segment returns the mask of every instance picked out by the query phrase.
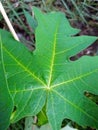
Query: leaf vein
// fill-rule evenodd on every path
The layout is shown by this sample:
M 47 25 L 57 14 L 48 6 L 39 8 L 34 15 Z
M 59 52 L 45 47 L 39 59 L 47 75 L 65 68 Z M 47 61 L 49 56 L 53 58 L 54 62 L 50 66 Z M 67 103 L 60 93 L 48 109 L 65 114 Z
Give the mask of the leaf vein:
M 23 70 L 27 72 L 34 78 L 38 81 L 43 85 L 46 86 L 46 84 L 38 77 L 27 68 L 18 60 L 14 57 L 16 56 L 13 56 L 4 46 L 3 48 L 10 57 L 20 66 Z
M 61 94 L 54 90 L 51 90 L 54 92 L 66 102 L 80 111 L 90 118 L 94 120 L 94 121 L 98 123 L 98 121 L 92 116 L 88 113 L 86 112 L 78 106 L 75 104 L 74 104 L 66 98 L 61 95 Z
M 70 83 L 75 81 L 80 80 L 83 78 L 88 76 L 96 72 L 97 70 L 98 72 L 98 69 L 94 70 L 90 72 L 84 74 L 74 78 L 66 81 L 64 82 L 58 83 L 60 84 L 56 84 L 52 86 L 51 87 L 51 88 L 60 87 L 62 85 Z

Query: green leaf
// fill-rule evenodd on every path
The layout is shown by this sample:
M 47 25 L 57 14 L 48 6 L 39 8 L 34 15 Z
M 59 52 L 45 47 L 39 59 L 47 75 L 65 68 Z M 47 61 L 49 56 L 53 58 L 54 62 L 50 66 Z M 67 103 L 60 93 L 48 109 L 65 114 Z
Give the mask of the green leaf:
M 26 18 L 27 22 L 31 28 L 31 29 L 35 31 L 36 27 L 37 27 L 37 21 L 32 17 L 34 16 L 32 16 L 25 10 L 24 9 L 24 14 Z
M 9 87 L 10 93 L 12 96 L 14 103 L 15 110 L 14 111 L 11 116 L 11 123 L 15 122 L 25 116 L 36 115 L 41 110 L 45 103 L 46 99 L 45 100 L 46 94 L 46 88 L 44 87 L 45 83 L 39 78 L 40 74 L 40 69 L 37 76 L 36 73 L 38 67 L 38 63 L 33 66 L 34 62 L 34 58 L 36 61 L 36 57 L 30 52 L 21 44 L 13 39 L 10 33 L 8 33 L 5 31 L 1 30 L 0 32 L 2 39 L 3 37 L 2 41 L 3 45 L 2 50 L 4 57 L 4 65 L 6 69 L 7 79 Z M 33 71 L 34 68 L 34 73 Z
M 32 53 L 27 50 L 23 45 L 13 39 L 10 34 L 5 31 L 0 31 L 2 39 L 2 48 L 1 48 L 3 55 L 3 63 L 5 70 L 6 75 L 7 73 L 7 79 L 9 90 L 14 102 L 14 106 L 16 106 L 15 110 L 11 116 L 11 122 L 13 123 L 26 116 L 33 116 L 38 114 L 43 108 L 46 104 L 46 113 L 49 122 L 53 130 L 60 130 L 61 122 L 66 118 L 70 119 L 76 122 L 80 125 L 85 126 L 90 126 L 98 129 L 98 108 L 97 104 L 85 96 L 84 92 L 89 92 L 93 94 L 98 95 L 98 56 L 93 57 L 85 56 L 74 62 L 70 61 L 70 57 L 78 53 L 96 41 L 97 37 L 89 36 L 74 36 L 80 31 L 71 27 L 68 21 L 65 17 L 63 13 L 58 12 L 54 12 L 45 14 L 38 9 L 34 7 L 35 16 L 38 23 L 35 34 L 36 38 L 36 50 Z
M 5 72 L 4 59 L 2 49 L 2 42 L 0 37 L 0 130 L 4 130 L 7 129 L 7 128 L 10 123 L 9 119 L 10 121 L 10 116 L 12 111 L 13 105 L 11 97 L 8 86 L 7 78 L 7 74 Z
M 46 113 L 46 105 L 45 105 L 42 110 L 38 113 L 37 118 L 38 118 L 37 121 L 37 126 L 41 126 L 47 123 L 48 123 L 48 121 Z

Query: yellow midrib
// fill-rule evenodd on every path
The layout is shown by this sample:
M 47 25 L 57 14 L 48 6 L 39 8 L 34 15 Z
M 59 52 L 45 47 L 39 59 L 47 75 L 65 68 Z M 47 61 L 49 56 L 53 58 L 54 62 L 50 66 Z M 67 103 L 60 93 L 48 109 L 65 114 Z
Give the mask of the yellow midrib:
M 61 85 L 68 84 L 72 82 L 74 82 L 78 80 L 88 76 L 96 72 L 97 70 L 98 72 L 98 69 L 96 69 L 94 70 L 79 76 L 66 81 L 56 84 L 52 86 L 51 87 L 51 88 L 60 87 Z
M 38 81 L 44 86 L 46 86 L 46 84 L 38 77 L 27 68 L 20 62 L 6 49 L 3 45 L 3 48 L 8 55 L 19 65 L 22 69 L 28 73 L 34 78 Z
M 56 32 L 54 36 L 54 40 L 53 45 L 54 43 L 53 48 L 53 53 L 50 67 L 50 71 L 48 84 L 48 88 L 50 89 L 51 82 L 52 78 L 52 74 L 53 70 L 54 62 L 56 50 L 56 41 L 57 43 L 56 39 L 57 40 L 56 36 L 57 38 L 57 29 L 59 28 L 56 28 Z
M 58 92 L 54 90 L 51 90 L 58 95 L 58 97 L 62 98 L 63 100 L 72 106 L 76 109 L 78 109 L 80 112 L 85 114 L 85 115 L 98 123 L 98 122 L 93 116 L 86 112 L 78 106 L 63 96 Z

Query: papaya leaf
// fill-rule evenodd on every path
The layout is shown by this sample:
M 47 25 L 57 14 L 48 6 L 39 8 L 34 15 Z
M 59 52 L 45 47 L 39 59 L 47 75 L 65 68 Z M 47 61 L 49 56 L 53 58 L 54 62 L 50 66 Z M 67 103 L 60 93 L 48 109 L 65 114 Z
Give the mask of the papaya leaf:
M 0 38 L 0 130 L 4 130 L 7 129 L 7 128 L 10 123 L 10 116 L 13 108 L 13 104 L 9 90 L 8 85 L 7 79 L 7 75 L 5 74 L 5 70 L 4 59 L 2 49 L 2 42 Z
M 62 121 L 66 118 L 76 122 L 80 125 L 85 126 L 90 126 L 98 129 L 98 108 L 97 104 L 85 96 L 85 92 L 89 92 L 93 94 L 98 95 L 98 57 L 96 56 L 92 57 L 88 56 L 84 56 L 78 60 L 74 61 L 74 62 L 70 60 L 70 57 L 78 53 L 90 45 L 97 40 L 97 37 L 91 36 L 74 36 L 80 31 L 71 27 L 68 21 L 65 17 L 63 13 L 59 12 L 54 12 L 45 14 L 35 7 L 33 8 L 38 25 L 35 31 L 36 45 L 36 50 L 32 53 L 27 50 L 22 44 L 16 41 L 12 38 L 11 34 L 5 31 L 1 30 L 0 34 L 2 38 L 2 45 L 1 50 L 3 54 L 3 65 L 5 69 L 4 77 L 7 73 L 7 79 L 8 84 L 9 92 L 14 102 L 15 109 L 10 118 L 12 123 L 13 123 L 26 116 L 33 116 L 38 114 L 43 108 L 46 104 L 46 114 L 49 122 L 53 130 L 60 130 L 61 125 Z M 0 63 L 0 67 L 2 66 Z
M 34 32 L 37 26 L 37 22 L 33 17 L 33 16 L 29 14 L 29 11 L 28 13 L 25 9 L 24 12 L 24 14 L 26 18 L 28 24 Z

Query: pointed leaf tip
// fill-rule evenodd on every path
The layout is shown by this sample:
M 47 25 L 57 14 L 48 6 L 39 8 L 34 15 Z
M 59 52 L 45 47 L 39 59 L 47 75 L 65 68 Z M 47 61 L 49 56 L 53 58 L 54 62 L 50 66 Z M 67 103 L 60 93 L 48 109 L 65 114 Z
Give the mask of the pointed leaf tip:
M 46 113 L 48 120 L 51 125 L 53 130 L 59 130 L 61 126 L 61 122 L 66 118 L 74 121 L 81 125 L 86 126 L 90 126 L 98 129 L 98 106 L 94 102 L 87 98 L 84 94 L 85 91 L 98 95 L 98 57 L 89 57 L 85 56 L 76 61 L 72 62 L 68 60 L 69 57 L 79 52 L 84 49 L 90 45 L 95 41 L 96 41 L 96 37 L 88 36 L 72 36 L 79 32 L 71 26 L 68 21 L 63 14 L 58 12 L 45 14 L 38 9 L 34 7 L 35 16 L 38 22 L 38 24 L 35 35 L 36 41 L 36 49 L 33 55 L 21 44 L 20 44 L 12 38 L 10 34 L 5 31 L 1 30 L 2 44 L 2 52 L 0 58 L 1 59 L 3 53 L 3 65 L 5 69 L 5 74 L 2 66 L 0 71 L 3 75 L 7 74 L 7 79 L 8 84 L 9 92 L 12 98 L 13 98 L 14 104 L 17 108 L 14 115 L 13 122 L 15 122 L 22 118 L 26 116 L 34 116 L 38 114 L 43 108 L 46 103 Z M 3 83 L 5 84 L 5 80 L 3 80 L 1 75 L 0 82 L 4 81 Z M 1 96 L 5 99 L 5 95 Z M 11 111 L 8 112 L 9 116 Z M 7 103 L 9 102 L 7 99 Z

